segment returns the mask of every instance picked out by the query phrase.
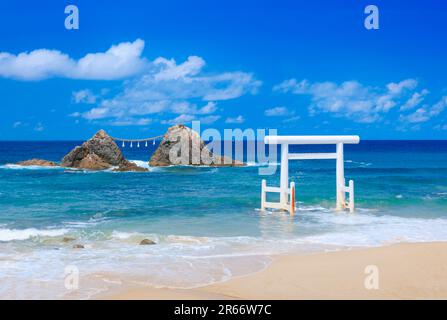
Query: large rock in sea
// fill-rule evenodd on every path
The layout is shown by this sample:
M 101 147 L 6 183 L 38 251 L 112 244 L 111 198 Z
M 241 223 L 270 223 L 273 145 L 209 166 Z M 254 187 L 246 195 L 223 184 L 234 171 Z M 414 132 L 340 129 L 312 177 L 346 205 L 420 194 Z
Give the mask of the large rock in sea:
M 169 128 L 157 149 L 152 156 L 148 164 L 155 167 L 175 165 L 191 165 L 200 166 L 204 165 L 215 166 L 244 166 L 244 163 L 232 159 L 224 156 L 215 155 L 207 148 L 205 143 L 197 132 L 183 125 L 176 125 Z
M 45 160 L 41 159 L 32 159 L 30 160 L 22 161 L 17 163 L 17 165 L 22 166 L 35 166 L 50 167 L 54 167 L 58 166 L 58 164 L 52 161 Z
M 139 167 L 132 163 L 126 160 L 121 151 L 114 141 L 104 130 L 100 130 L 89 140 L 84 143 L 80 146 L 77 146 L 64 157 L 61 162 L 61 166 L 75 168 L 91 170 L 102 170 L 117 167 L 114 171 L 147 171 L 147 169 Z

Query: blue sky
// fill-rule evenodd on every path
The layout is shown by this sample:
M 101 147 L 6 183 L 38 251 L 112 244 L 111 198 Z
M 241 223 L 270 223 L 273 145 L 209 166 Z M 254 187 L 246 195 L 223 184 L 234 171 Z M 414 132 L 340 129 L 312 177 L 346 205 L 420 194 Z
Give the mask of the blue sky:
M 259 1 L 117 1 L 17 1 L 0 4 L 0 103 L 2 114 L 0 118 L 0 140 L 86 139 L 102 127 L 115 136 L 141 138 L 160 134 L 174 123 L 187 123 L 194 119 L 202 121 L 203 127 L 226 128 L 276 128 L 280 134 L 358 134 L 365 139 L 447 139 L 447 27 L 446 23 L 447 5 L 442 1 L 379 1 L 373 0 Z M 364 26 L 364 8 L 369 4 L 377 5 L 380 11 L 380 30 L 366 30 Z M 64 8 L 68 4 L 76 4 L 80 12 L 80 30 L 66 30 Z

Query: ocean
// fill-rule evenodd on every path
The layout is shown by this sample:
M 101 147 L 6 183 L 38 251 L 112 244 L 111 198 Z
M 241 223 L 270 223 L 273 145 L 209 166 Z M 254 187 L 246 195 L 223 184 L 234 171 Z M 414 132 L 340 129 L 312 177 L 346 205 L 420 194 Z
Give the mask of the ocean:
M 290 179 L 296 182 L 297 214 L 293 217 L 281 212 L 263 212 L 259 210 L 261 180 L 266 178 L 268 185 L 279 185 L 279 170 L 273 176 L 259 176 L 258 169 L 265 164 L 255 162 L 240 168 L 182 167 L 150 168 L 149 172 L 137 173 L 95 172 L 60 168 L 18 167 L 10 164 L 23 160 L 37 158 L 58 161 L 80 141 L 29 142 L 21 141 L 1 141 L 0 147 L 0 298 L 84 298 L 125 285 L 190 288 L 226 280 L 233 277 L 261 270 L 270 264 L 271 255 L 293 252 L 301 253 L 370 246 L 378 246 L 401 242 L 447 241 L 447 141 L 361 141 L 359 145 L 345 145 L 345 177 L 355 181 L 356 213 L 335 213 L 335 160 L 294 161 L 290 162 Z M 123 148 L 126 158 L 148 168 L 147 162 L 156 146 Z M 75 290 L 66 287 L 66 277 L 71 269 L 80 273 L 79 287 Z M 302 147 L 294 146 L 290 150 L 329 152 L 333 146 Z M 140 246 L 139 242 L 146 238 L 154 240 L 156 245 Z M 75 237 L 73 242 L 62 242 L 63 237 Z M 85 249 L 74 249 L 73 244 L 82 244 Z

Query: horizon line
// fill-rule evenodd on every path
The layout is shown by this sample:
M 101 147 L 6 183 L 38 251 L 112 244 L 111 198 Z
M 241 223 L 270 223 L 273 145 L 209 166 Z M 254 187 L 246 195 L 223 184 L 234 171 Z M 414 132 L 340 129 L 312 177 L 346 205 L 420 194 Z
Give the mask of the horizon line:
M 86 139 L 69 139 L 65 140 L 61 139 L 49 140 L 51 139 L 37 140 L 0 140 L 0 144 L 2 142 L 73 142 L 88 141 L 90 138 Z M 360 139 L 360 142 L 365 141 L 447 141 L 447 139 L 427 139 L 421 138 L 419 139 Z M 241 140 L 237 139 L 239 140 L 216 140 L 219 141 L 223 141 L 221 142 L 230 141 L 250 141 L 257 142 L 261 141 L 262 142 L 264 140 L 251 140 L 253 139 L 247 140 L 248 139 Z M 135 142 L 139 139 L 134 139 L 136 140 L 129 140 L 129 142 L 131 141 L 135 141 Z M 211 141 L 213 140 L 209 140 L 207 141 Z

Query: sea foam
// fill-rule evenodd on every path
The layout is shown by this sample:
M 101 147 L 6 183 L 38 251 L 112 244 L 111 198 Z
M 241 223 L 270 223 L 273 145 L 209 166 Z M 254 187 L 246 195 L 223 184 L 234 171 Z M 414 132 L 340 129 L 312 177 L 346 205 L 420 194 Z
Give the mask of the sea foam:
M 0 165 L 0 169 L 4 169 L 23 170 L 58 170 L 63 169 L 62 167 L 54 166 L 38 166 L 34 165 L 30 166 L 23 166 L 15 164 L 7 164 L 3 165 Z
M 55 237 L 60 236 L 68 232 L 68 229 L 51 229 L 41 230 L 33 228 L 29 228 L 27 229 L 0 229 L 0 241 L 2 241 L 25 240 L 35 237 Z

